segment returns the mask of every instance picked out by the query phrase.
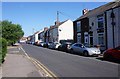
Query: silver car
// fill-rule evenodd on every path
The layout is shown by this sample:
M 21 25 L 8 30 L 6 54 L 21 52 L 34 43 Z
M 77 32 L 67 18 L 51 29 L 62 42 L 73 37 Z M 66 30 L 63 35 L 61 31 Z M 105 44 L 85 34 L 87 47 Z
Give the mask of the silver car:
M 100 53 L 101 55 L 101 53 L 99 48 L 92 47 L 92 48 L 85 47 L 84 45 L 79 43 L 76 43 L 72 45 L 70 49 L 71 53 L 77 52 L 76 53 L 85 55 L 86 56 L 97 55 L 97 57 Z

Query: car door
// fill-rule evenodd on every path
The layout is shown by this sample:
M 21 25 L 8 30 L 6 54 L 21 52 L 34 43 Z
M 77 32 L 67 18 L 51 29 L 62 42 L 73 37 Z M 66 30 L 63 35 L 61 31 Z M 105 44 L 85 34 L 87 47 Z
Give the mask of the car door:
M 82 53 L 83 52 L 83 48 L 82 44 L 78 44 L 78 53 Z
M 113 54 L 115 58 L 120 59 L 120 46 L 116 48 L 115 48 L 113 52 L 115 53 Z
M 79 49 L 78 43 L 77 45 L 76 43 L 73 47 L 73 51 L 77 53 Z

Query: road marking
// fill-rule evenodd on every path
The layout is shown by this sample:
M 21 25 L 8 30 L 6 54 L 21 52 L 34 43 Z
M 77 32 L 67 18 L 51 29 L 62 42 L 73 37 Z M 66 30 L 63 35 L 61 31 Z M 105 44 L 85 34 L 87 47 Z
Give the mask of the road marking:
M 45 76 L 50 77 L 58 77 L 49 70 L 47 69 L 49 68 L 47 68 L 41 63 L 37 60 L 33 58 L 30 59 L 33 60 L 35 64 L 37 64 L 41 69 L 42 67 L 42 71 L 43 70 L 48 74 Z
M 9 52 L 17 53 L 20 51 L 11 51 Z
M 20 48 L 25 54 L 28 59 L 33 62 L 36 67 L 40 70 L 42 69 L 44 73 L 45 73 L 47 74 L 42 74 L 46 77 L 50 77 L 54 79 L 58 79 L 56 75 L 47 68 L 41 63 L 36 59 L 29 56 L 22 47 L 22 45 Z

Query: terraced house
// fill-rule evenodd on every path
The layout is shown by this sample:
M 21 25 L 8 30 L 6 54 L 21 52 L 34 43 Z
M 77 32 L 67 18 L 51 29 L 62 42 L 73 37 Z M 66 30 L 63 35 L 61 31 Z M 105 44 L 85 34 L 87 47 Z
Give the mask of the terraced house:
M 99 45 L 101 46 L 101 50 L 105 50 L 105 49 L 117 47 L 119 44 L 120 46 L 120 21 L 119 23 L 120 19 L 120 1 L 118 2 L 111 2 L 101 6 L 92 10 L 90 10 L 84 9 L 83 11 L 83 15 L 78 18 L 74 21 L 74 42 L 78 42 L 91 46 Z
M 62 22 L 57 22 L 56 20 L 55 25 L 51 26 L 50 27 L 46 32 L 47 34 L 46 35 L 47 41 L 45 42 L 60 42 L 62 40 L 73 40 L 73 23 L 71 20 L 67 20 Z

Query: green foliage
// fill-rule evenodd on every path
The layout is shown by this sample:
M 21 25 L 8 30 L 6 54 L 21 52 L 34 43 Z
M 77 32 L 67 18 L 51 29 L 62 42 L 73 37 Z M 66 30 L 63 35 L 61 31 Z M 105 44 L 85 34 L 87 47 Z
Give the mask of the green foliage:
M 6 20 L 5 20 L 1 22 L 0 25 L 2 27 L 2 31 L 0 29 L 0 32 L 2 32 L 2 34 L 1 36 L 7 40 L 9 46 L 10 45 L 11 45 L 20 39 L 24 34 L 23 29 L 22 31 L 21 25 L 17 24 L 13 24 L 13 23 Z
M 7 51 L 7 42 L 4 38 L 0 38 L 0 65 L 2 62 L 2 60 L 3 62 L 6 55 Z

